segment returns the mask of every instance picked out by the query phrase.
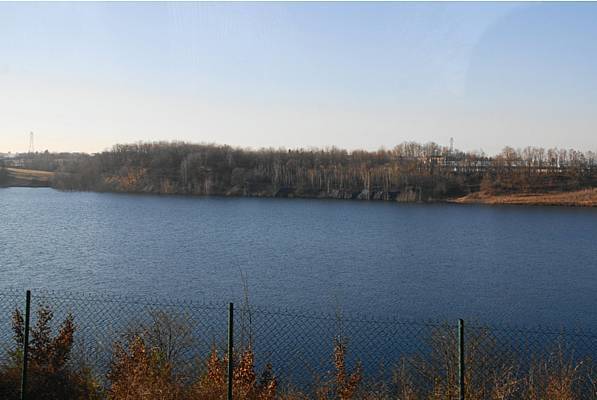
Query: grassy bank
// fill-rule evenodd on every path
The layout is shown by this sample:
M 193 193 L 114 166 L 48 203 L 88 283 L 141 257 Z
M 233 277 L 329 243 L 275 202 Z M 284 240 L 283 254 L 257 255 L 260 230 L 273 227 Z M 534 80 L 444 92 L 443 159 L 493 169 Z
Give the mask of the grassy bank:
M 583 190 L 567 192 L 553 193 L 534 193 L 504 194 L 498 195 L 481 192 L 473 193 L 466 196 L 450 200 L 450 202 L 465 204 L 479 204 L 502 205 L 524 205 L 547 206 L 563 206 L 586 207 L 597 207 L 597 188 L 593 188 Z
M 12 187 L 47 187 L 51 186 L 51 181 L 54 176 L 54 172 L 27 169 L 13 168 L 8 167 L 4 169 L 6 175 L 5 175 L 1 186 Z

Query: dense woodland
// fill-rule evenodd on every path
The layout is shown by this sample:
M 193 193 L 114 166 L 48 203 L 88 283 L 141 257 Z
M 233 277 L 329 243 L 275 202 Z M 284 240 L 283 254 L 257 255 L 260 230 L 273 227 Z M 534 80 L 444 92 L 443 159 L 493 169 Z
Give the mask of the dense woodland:
M 433 143 L 421 144 L 407 141 L 391 149 L 381 149 L 377 151 L 349 151 L 336 148 L 320 149 L 268 149 L 252 150 L 220 145 L 177 142 L 118 144 L 110 150 L 91 155 L 78 153 L 34 153 L 20 156 L 21 167 L 57 172 L 51 184 L 59 189 L 176 194 L 283 197 L 306 197 L 406 201 L 433 201 L 460 196 L 479 191 L 496 194 L 569 191 L 597 186 L 597 153 L 562 149 L 545 149 L 533 147 L 518 149 L 507 147 L 499 154 L 491 157 L 481 153 L 457 151 Z
M 2 160 L 0 160 L 0 187 L 3 185 L 7 184 L 8 180 L 8 175 L 7 171 L 5 167 L 5 162 Z

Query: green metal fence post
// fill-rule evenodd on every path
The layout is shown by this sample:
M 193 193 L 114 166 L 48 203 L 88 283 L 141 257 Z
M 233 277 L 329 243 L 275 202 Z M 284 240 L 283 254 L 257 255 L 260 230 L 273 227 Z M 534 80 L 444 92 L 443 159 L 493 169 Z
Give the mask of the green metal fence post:
M 26 290 L 26 300 L 24 328 L 23 355 L 22 369 L 21 382 L 21 393 L 20 399 L 25 400 L 26 398 L 27 379 L 28 357 L 29 336 L 30 318 L 31 290 Z
M 459 400 L 465 400 L 465 365 L 464 342 L 464 323 L 463 319 L 459 319 L 458 322 L 458 372 Z
M 233 356 L 234 358 L 233 349 L 233 325 L 234 321 L 233 316 L 234 308 L 233 303 L 229 303 L 228 312 L 228 343 L 227 352 L 228 356 L 227 377 L 227 400 L 233 400 Z

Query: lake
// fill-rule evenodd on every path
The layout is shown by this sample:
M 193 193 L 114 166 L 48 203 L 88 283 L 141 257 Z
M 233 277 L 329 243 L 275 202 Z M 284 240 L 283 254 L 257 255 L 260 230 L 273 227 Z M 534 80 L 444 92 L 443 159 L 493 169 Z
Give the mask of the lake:
M 251 302 L 262 306 L 333 312 L 338 309 L 372 315 L 391 315 L 419 319 L 448 319 L 463 318 L 523 325 L 576 325 L 597 329 L 597 209 L 437 204 L 408 204 L 326 200 L 219 198 L 67 192 L 50 189 L 10 188 L 0 190 L 0 288 L 35 288 L 222 302 L 240 300 L 245 282 Z

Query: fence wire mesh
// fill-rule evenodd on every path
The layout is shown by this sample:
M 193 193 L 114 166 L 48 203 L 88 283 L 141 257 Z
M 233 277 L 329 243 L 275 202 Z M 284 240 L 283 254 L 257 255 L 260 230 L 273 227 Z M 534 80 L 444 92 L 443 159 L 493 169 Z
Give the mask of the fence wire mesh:
M 29 398 L 116 398 L 138 399 L 225 399 L 228 322 L 228 305 L 156 300 L 141 298 L 33 291 L 31 307 Z M 457 321 L 441 322 L 407 321 L 403 319 L 277 310 L 237 303 L 234 314 L 234 398 L 243 399 L 426 399 L 459 399 L 459 355 Z M 470 400 L 497 399 L 597 399 L 597 374 L 592 361 L 597 354 L 597 336 L 589 332 L 558 330 L 543 328 L 528 329 L 486 325 L 464 322 L 464 398 Z M 25 291 L 0 290 L 0 399 L 19 399 L 22 356 L 18 318 L 13 318 L 16 309 L 23 315 Z M 49 397 L 36 396 L 39 390 L 58 393 Z M 143 395 L 134 396 L 136 383 L 143 386 Z M 125 387 L 129 397 L 117 397 Z M 69 331 L 69 317 L 73 323 Z
M 198 304 L 182 301 L 169 301 L 144 298 L 131 298 L 123 296 L 111 296 L 71 294 L 64 294 L 46 291 L 41 291 L 32 295 L 32 310 L 39 310 L 41 306 L 52 310 L 54 316 L 52 325 L 55 331 L 68 315 L 72 315 L 75 322 L 77 337 L 73 347 L 73 355 L 86 365 L 93 366 L 98 375 L 103 378 L 108 371 L 115 344 L 127 345 L 135 336 L 140 336 L 148 347 L 163 350 L 165 359 L 174 366 L 176 373 L 192 378 L 192 371 L 203 369 L 208 354 L 214 346 L 220 353 L 225 352 L 227 321 L 224 304 Z
M 5 371 L 10 359 L 14 357 L 14 346 L 12 345 L 14 341 L 14 333 L 12 327 L 12 313 L 18 307 L 22 307 L 24 303 L 25 295 L 23 291 L 9 289 L 0 291 L 0 368 Z M 0 377 L 0 399 L 15 397 L 19 392 L 19 387 L 16 381 L 5 383 L 3 377 Z

